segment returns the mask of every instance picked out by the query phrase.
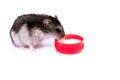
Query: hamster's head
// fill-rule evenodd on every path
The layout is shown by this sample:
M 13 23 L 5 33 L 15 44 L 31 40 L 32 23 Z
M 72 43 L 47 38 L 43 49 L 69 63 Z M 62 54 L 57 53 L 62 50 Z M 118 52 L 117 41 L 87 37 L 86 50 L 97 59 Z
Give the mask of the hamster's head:
M 65 33 L 63 28 L 60 22 L 57 17 L 57 16 L 54 17 L 50 16 L 42 21 L 45 29 L 43 29 L 44 32 L 57 39 L 63 39 L 65 37 Z

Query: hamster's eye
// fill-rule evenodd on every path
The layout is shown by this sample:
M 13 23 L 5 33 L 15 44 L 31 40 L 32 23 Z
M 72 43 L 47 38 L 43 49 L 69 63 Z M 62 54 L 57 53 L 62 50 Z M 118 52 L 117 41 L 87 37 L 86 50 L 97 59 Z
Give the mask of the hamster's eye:
M 61 33 L 61 30 L 59 29 L 54 29 L 59 33 Z

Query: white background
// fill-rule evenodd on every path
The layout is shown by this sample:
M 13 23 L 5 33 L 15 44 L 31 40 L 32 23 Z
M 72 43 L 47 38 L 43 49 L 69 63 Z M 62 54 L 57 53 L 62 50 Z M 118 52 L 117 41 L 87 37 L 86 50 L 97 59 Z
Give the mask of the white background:
M 119 0 L 58 0 L 18 0 L 1 0 L 0 3 L 0 80 L 110 80 L 120 80 L 120 28 L 119 30 L 120 24 L 120 4 Z M 9 35 L 9 31 L 16 17 L 22 14 L 26 14 L 27 13 L 35 13 L 39 14 L 43 13 L 48 14 L 53 16 L 56 14 L 61 22 L 65 30 L 66 34 L 69 33 L 77 34 L 83 36 L 85 40 L 84 41 L 85 45 L 84 49 L 81 53 L 74 55 L 67 55 L 61 54 L 55 50 L 54 45 L 54 39 L 50 39 L 46 40 L 42 47 L 35 52 L 28 51 L 24 51 L 13 46 L 11 43 Z

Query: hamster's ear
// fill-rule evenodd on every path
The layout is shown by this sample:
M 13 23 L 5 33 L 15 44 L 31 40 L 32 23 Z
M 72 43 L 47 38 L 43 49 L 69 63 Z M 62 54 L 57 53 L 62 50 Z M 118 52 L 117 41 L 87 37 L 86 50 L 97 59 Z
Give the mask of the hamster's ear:
M 46 30 L 50 30 L 52 28 L 51 23 L 53 22 L 49 19 L 44 19 L 43 21 L 44 27 Z
M 47 25 L 51 24 L 52 21 L 49 19 L 44 19 L 43 22 L 46 26 Z
M 54 15 L 54 18 L 57 19 L 58 19 L 57 15 Z

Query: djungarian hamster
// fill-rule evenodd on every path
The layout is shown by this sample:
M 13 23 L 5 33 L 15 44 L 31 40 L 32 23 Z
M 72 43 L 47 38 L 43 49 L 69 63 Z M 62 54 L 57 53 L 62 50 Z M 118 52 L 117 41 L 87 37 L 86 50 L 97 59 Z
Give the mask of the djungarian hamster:
M 23 14 L 25 15 L 18 16 L 14 22 L 13 25 L 10 30 L 10 37 L 12 41 L 15 46 L 25 48 L 27 47 L 31 49 L 35 49 L 36 47 L 40 46 L 41 41 L 49 38 L 54 38 L 61 39 L 65 37 L 65 33 L 63 28 L 60 22 L 57 17 L 58 16 L 53 17 L 49 15 L 43 14 Z

